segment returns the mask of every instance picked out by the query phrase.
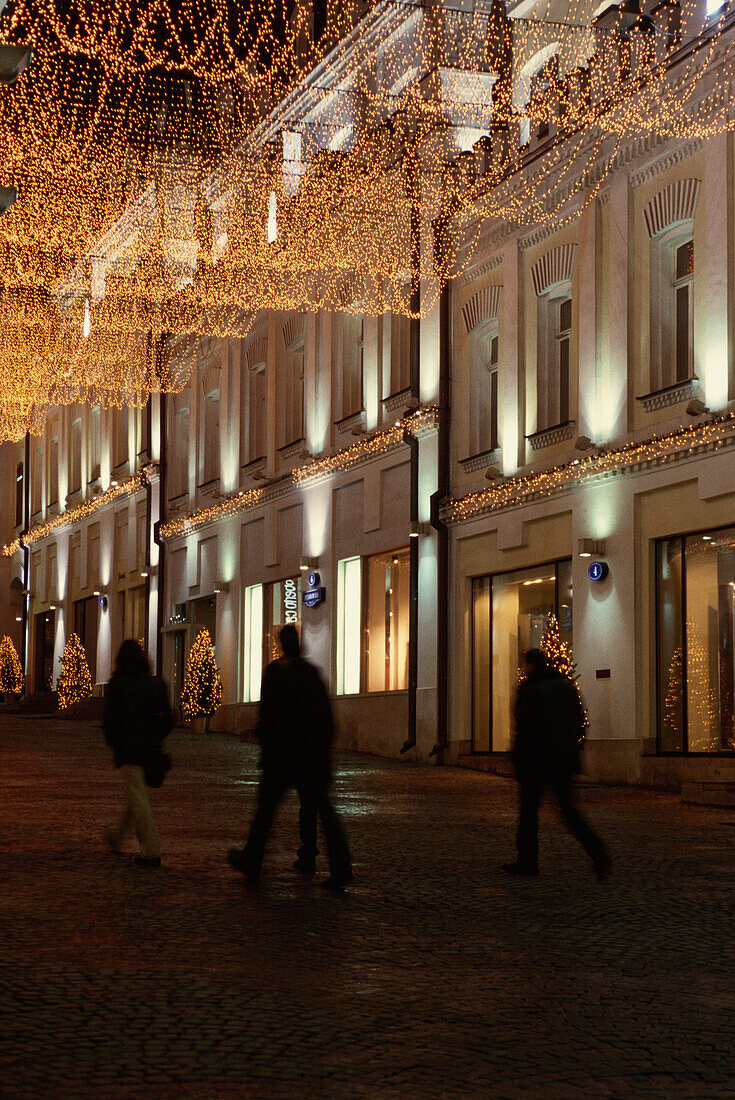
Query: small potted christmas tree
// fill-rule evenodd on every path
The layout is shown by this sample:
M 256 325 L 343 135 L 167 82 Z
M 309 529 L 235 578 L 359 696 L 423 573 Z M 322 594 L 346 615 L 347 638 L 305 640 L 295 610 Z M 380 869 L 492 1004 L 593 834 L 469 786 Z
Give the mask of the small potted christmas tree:
M 22 694 L 24 687 L 24 677 L 20 660 L 11 638 L 5 634 L 0 641 L 0 690 L 6 701 Z
M 210 717 L 220 705 L 222 696 L 222 684 L 210 635 L 207 629 L 203 628 L 198 634 L 188 656 L 182 691 L 182 709 L 185 717 L 191 721 L 196 732 L 206 732 Z
M 57 686 L 59 709 L 66 709 L 74 704 L 90 697 L 92 693 L 92 682 L 85 651 L 80 639 L 76 633 L 72 633 L 66 643 L 63 655 L 60 659 L 62 670 Z

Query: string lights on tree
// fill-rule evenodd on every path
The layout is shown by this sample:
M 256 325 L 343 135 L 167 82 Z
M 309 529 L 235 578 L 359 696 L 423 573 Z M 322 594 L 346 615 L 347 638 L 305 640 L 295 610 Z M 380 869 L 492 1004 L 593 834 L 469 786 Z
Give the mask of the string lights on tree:
M 63 710 L 90 697 L 92 693 L 92 681 L 84 647 L 77 633 L 72 633 L 67 641 L 62 655 L 59 659 L 61 666 L 61 673 L 57 686 L 59 710 Z
M 17 651 L 12 640 L 8 635 L 4 635 L 0 641 L 0 692 L 7 696 L 22 695 L 25 683 L 22 667 Z
M 416 313 L 415 282 L 422 280 L 421 314 L 434 306 L 441 286 L 469 262 L 484 219 L 521 224 L 564 223 L 571 195 L 590 203 L 624 142 L 641 138 L 704 138 L 733 127 L 728 96 L 735 60 L 722 45 L 726 13 L 704 22 L 694 3 L 659 5 L 652 19 L 637 12 L 633 2 L 596 14 L 590 0 L 572 0 L 562 24 L 543 3 L 530 19 L 508 18 L 503 0 L 467 12 L 410 0 L 375 3 L 355 25 L 351 5 L 330 5 L 326 28 L 315 45 L 310 5 L 275 0 L 266 15 L 223 1 L 89 4 L 80 0 L 20 0 L 3 14 L 3 41 L 32 46 L 34 61 L 12 88 L 0 88 L 0 160 L 4 184 L 17 188 L 19 198 L 0 220 L 0 357 L 0 440 L 43 430 L 46 407 L 59 404 L 142 405 L 152 391 L 178 389 L 188 381 L 201 337 L 243 337 L 259 309 Z M 429 241 L 417 251 L 413 231 L 415 206 L 443 239 L 435 253 Z
M 181 702 L 184 715 L 187 719 L 207 718 L 214 714 L 222 701 L 222 684 L 219 669 L 216 662 L 210 634 L 206 628 L 202 628 L 198 634 L 188 656 L 182 691 Z

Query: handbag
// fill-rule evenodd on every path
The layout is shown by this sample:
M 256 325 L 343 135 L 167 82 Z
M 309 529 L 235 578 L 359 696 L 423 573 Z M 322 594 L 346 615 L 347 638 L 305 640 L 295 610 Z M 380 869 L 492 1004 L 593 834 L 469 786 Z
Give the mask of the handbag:
M 172 757 L 161 749 L 156 749 L 147 758 L 144 768 L 145 782 L 147 786 L 154 788 L 160 788 L 172 766 Z

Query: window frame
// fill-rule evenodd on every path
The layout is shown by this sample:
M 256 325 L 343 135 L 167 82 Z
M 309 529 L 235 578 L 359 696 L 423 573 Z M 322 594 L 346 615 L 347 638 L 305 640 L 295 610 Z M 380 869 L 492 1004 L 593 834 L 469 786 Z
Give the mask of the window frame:
M 572 279 L 567 279 L 553 284 L 537 297 L 536 401 L 536 432 L 547 431 L 570 422 L 571 412 L 574 324 L 574 308 Z M 568 357 L 566 387 L 566 411 L 562 406 L 560 349 L 562 341 L 568 346 Z M 567 300 L 570 304 L 570 327 L 561 331 L 561 308 Z
M 693 218 L 670 224 L 650 241 L 650 273 L 649 328 L 650 335 L 649 390 L 653 393 L 685 382 L 694 378 L 694 283 L 696 272 L 696 243 Z M 686 375 L 679 377 L 677 337 L 677 294 L 685 285 L 688 289 L 688 361 Z M 677 279 L 676 262 L 678 249 L 690 242 L 693 246 L 692 272 Z

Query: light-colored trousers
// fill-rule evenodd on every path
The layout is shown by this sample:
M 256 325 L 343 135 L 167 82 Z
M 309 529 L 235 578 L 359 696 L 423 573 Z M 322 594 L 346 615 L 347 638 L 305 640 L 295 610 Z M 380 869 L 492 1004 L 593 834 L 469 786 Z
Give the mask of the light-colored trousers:
M 127 806 L 120 821 L 115 837 L 115 847 L 119 848 L 129 833 L 134 830 L 140 845 L 140 854 L 145 858 L 161 857 L 160 842 L 152 814 L 143 768 L 135 765 L 122 765 L 119 770 L 122 775 L 126 790 Z

